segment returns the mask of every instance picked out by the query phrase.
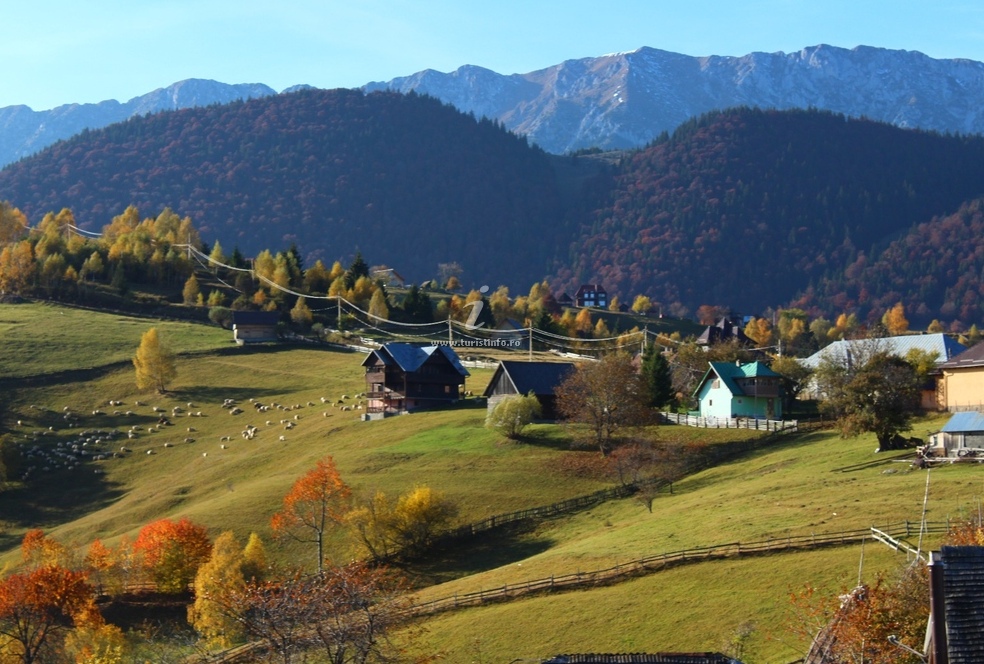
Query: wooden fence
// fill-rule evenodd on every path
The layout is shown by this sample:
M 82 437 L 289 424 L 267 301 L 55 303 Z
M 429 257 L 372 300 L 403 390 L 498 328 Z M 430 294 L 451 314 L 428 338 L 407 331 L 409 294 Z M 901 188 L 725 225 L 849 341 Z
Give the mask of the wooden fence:
M 795 432 L 798 428 L 798 422 L 794 420 L 769 420 L 749 418 L 736 418 L 702 417 L 661 411 L 660 416 L 664 422 L 693 427 L 708 428 L 746 429 L 776 432 Z
M 854 530 L 742 543 L 738 542 L 714 545 L 652 555 L 604 569 L 542 578 L 492 589 L 441 598 L 417 604 L 411 609 L 414 617 L 510 599 L 532 594 L 606 585 L 631 577 L 644 575 L 679 565 L 733 557 L 761 555 L 780 551 L 803 550 L 858 543 L 872 536 L 872 529 Z M 878 532 L 888 534 L 895 538 L 910 537 L 919 531 L 918 524 L 906 521 L 877 528 Z M 950 521 L 926 523 L 926 533 L 941 533 L 949 531 Z
M 436 613 L 514 599 L 534 594 L 607 585 L 630 578 L 660 571 L 674 566 L 732 557 L 763 555 L 779 551 L 802 550 L 858 543 L 872 535 L 872 529 L 854 530 L 766 540 L 757 542 L 721 544 L 653 555 L 604 569 L 539 579 L 492 589 L 441 598 L 411 606 L 405 615 L 408 620 Z M 245 644 L 205 658 L 190 658 L 187 663 L 206 661 L 212 664 L 229 664 L 252 661 L 269 647 L 265 642 L 259 641 Z M 906 521 L 875 529 L 896 538 L 910 537 L 919 531 L 918 523 Z M 937 533 L 950 531 L 949 521 L 927 523 L 925 532 Z

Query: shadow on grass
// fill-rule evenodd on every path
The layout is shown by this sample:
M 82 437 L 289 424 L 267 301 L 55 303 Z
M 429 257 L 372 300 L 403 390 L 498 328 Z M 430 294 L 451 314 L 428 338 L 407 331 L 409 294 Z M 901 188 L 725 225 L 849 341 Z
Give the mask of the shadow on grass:
M 552 545 L 552 541 L 537 536 L 533 524 L 517 524 L 511 527 L 497 529 L 452 547 L 431 550 L 425 559 L 410 561 L 404 569 L 418 587 L 434 585 L 519 562 L 549 549 Z
M 73 470 L 57 470 L 42 475 L 23 484 L 11 486 L 0 492 L 0 519 L 7 527 L 0 536 L 0 550 L 7 550 L 18 546 L 20 539 L 6 531 L 27 528 L 47 528 L 79 519 L 87 514 L 105 507 L 119 499 L 123 493 L 119 485 L 107 481 L 104 475 L 95 473 L 93 464 L 83 464 Z
M 570 436 L 560 425 L 552 424 L 531 425 L 514 441 L 507 440 L 505 444 L 513 443 L 564 451 L 572 450 L 572 440 Z
M 248 401 L 250 398 L 257 399 L 283 393 L 277 391 L 251 387 L 247 388 L 227 386 L 197 386 L 171 390 L 164 396 L 181 401 L 185 401 L 196 404 L 196 407 L 209 406 L 222 403 L 227 399 L 232 399 L 242 408 L 252 407 Z

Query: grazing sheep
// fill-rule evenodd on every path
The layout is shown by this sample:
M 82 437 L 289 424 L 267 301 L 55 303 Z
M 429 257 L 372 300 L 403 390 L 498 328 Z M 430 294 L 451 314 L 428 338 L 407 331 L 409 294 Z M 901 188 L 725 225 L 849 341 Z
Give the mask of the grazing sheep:
M 192 438 L 185 438 L 184 441 L 186 443 L 194 443 L 196 439 Z
M 237 407 L 235 407 L 230 410 L 231 415 L 237 415 L 243 413 L 243 411 Z
M 224 444 L 221 444 L 219 448 L 223 450 L 228 449 L 228 446 Z
M 140 407 L 145 406 L 146 404 L 138 400 L 134 402 L 134 405 Z
M 197 430 L 193 427 L 187 427 L 187 431 L 190 432 L 196 432 Z
M 278 437 L 281 442 L 285 442 L 286 441 L 286 437 L 284 435 L 282 435 Z
M 149 448 L 146 452 L 147 455 L 151 455 L 155 454 L 154 450 L 150 449 Z
M 300 415 L 295 414 L 294 416 L 294 420 L 296 421 L 300 420 Z
M 203 452 L 202 455 L 203 457 L 207 457 L 207 452 Z
M 228 436 L 223 436 L 220 438 L 220 442 L 225 442 L 230 440 L 230 437 Z
M 169 448 L 173 446 L 173 444 L 168 442 L 165 442 L 163 446 L 166 448 Z

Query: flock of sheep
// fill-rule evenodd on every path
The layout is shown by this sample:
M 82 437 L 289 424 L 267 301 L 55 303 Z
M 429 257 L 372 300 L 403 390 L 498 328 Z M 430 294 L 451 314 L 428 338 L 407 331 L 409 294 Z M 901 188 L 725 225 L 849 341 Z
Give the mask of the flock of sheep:
M 84 416 L 65 405 L 60 414 L 65 424 L 65 429 L 52 426 L 42 429 L 35 428 L 23 434 L 25 440 L 17 445 L 25 465 L 20 479 L 26 481 L 40 474 L 79 468 L 84 462 L 126 457 L 133 453 L 133 449 L 119 442 L 122 438 L 128 441 L 141 440 L 176 427 L 175 421 L 181 417 L 200 418 L 209 416 L 191 401 L 184 406 L 173 406 L 169 411 L 156 405 L 150 408 L 150 418 L 157 418 L 154 424 L 136 424 L 114 428 L 93 428 L 75 431 L 90 419 L 103 420 L 108 417 L 141 417 L 135 410 L 121 410 L 125 402 L 113 399 L 107 402 L 107 410 L 94 409 L 89 416 Z M 256 413 L 272 413 L 279 410 L 282 414 L 279 420 L 266 419 L 264 425 L 268 428 L 282 427 L 282 431 L 292 431 L 301 421 L 301 414 L 293 412 L 305 408 L 303 404 L 285 405 L 275 402 L 265 404 L 253 398 L 248 400 Z M 364 409 L 365 392 L 352 397 L 347 394 L 336 400 L 320 397 L 321 404 L 346 412 Z M 220 407 L 235 418 L 245 412 L 234 399 L 225 399 Z M 246 424 L 239 434 L 244 440 L 253 440 L 260 434 L 261 428 L 254 424 Z M 185 444 L 195 443 L 198 430 L 196 426 L 184 426 L 186 435 L 180 441 Z M 32 404 L 29 409 L 42 413 L 39 419 L 49 419 L 53 411 Z M 222 435 L 219 440 L 219 450 L 228 450 L 233 435 Z M 178 442 L 177 437 L 172 435 L 172 439 L 162 443 L 162 448 L 173 448 Z M 51 437 L 64 437 L 67 432 L 68 437 L 53 444 L 44 440 Z M 149 447 L 142 451 L 147 455 L 157 454 L 156 447 Z M 24 420 L 17 420 L 17 427 L 22 430 L 28 428 Z M 146 408 L 147 404 L 135 400 L 133 408 Z M 280 434 L 278 440 L 286 443 L 288 435 Z M 316 407 L 315 402 L 309 400 L 306 407 Z M 321 414 L 328 418 L 333 414 L 326 410 Z M 104 471 L 100 468 L 94 468 L 96 475 Z M 209 453 L 203 450 L 202 457 L 207 458 Z

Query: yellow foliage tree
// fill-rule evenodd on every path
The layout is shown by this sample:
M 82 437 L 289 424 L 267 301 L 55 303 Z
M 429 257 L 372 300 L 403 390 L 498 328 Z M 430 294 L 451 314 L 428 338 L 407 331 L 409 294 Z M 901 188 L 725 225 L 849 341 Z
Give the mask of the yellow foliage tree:
M 773 336 L 772 326 L 769 320 L 765 318 L 752 318 L 746 325 L 744 329 L 744 334 L 755 342 L 758 346 L 766 346 L 771 343 Z
M 299 297 L 290 312 L 291 320 L 296 324 L 305 328 L 311 325 L 313 321 L 313 315 L 306 302 L 304 297 Z
M 196 304 L 201 293 L 199 284 L 196 276 L 193 272 L 186 282 L 183 288 L 183 300 L 185 304 L 192 305 Z
M 25 215 L 17 208 L 4 201 L 0 201 L 0 244 L 8 244 L 17 240 L 26 233 L 27 219 Z
M 122 629 L 115 625 L 105 623 L 101 624 L 85 624 L 77 627 L 66 636 L 66 648 L 73 656 L 76 664 L 120 664 L 131 661 L 128 644 Z
M 242 571 L 244 579 L 248 581 L 254 580 L 259 581 L 265 580 L 269 564 L 265 548 L 261 539 L 257 533 L 252 532 L 242 553 Z
M 239 623 L 231 617 L 226 609 L 232 597 L 243 590 L 245 582 L 242 570 L 243 554 L 232 532 L 226 530 L 215 539 L 209 559 L 198 568 L 194 583 L 195 602 L 188 608 L 188 622 L 203 638 L 209 648 L 226 649 L 242 636 Z
M 909 322 L 905 316 L 904 306 L 902 302 L 899 302 L 883 314 L 882 322 L 889 334 L 893 336 L 901 335 L 908 331 L 909 327 Z
M 154 388 L 161 394 L 165 393 L 167 386 L 177 375 L 175 360 L 174 356 L 169 349 L 160 339 L 156 328 L 152 328 L 143 334 L 133 362 L 136 372 L 136 383 L 138 388 L 143 389 Z
M 384 320 L 389 318 L 389 309 L 387 302 L 386 296 L 381 288 L 377 288 L 371 298 L 368 311 L 370 315 Z
M 641 294 L 636 296 L 631 307 L 633 312 L 640 314 L 648 313 L 652 308 L 652 304 L 651 299 L 647 296 Z
M 594 325 L 591 318 L 591 311 L 587 308 L 583 308 L 578 313 L 575 319 L 574 330 L 577 334 L 581 335 L 590 336 Z

